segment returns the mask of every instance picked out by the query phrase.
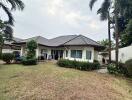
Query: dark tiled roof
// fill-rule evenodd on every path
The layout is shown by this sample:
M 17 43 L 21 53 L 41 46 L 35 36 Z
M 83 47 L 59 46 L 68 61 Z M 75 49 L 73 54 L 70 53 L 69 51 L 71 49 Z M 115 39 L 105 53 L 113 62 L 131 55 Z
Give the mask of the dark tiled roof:
M 20 40 L 20 43 L 24 43 L 28 42 L 32 40 L 36 41 L 39 45 L 40 44 L 45 45 L 43 44 L 47 45 L 49 41 L 49 40 L 41 36 L 38 36 L 34 37 L 22 40 L 21 42 Z
M 49 46 L 58 46 L 62 45 L 71 40 L 75 38 L 76 37 L 78 36 L 76 35 L 69 35 L 65 36 L 62 36 L 54 38 L 49 40 Z
M 4 44 L 7 45 L 12 45 L 12 43 L 16 43 L 22 41 L 22 39 L 14 37 L 13 38 L 13 39 L 9 41 L 4 41 Z
M 60 36 L 52 39 L 47 39 L 41 36 L 38 36 L 31 38 L 20 41 L 19 43 L 25 43 L 31 40 L 34 40 L 39 44 L 47 46 L 49 46 L 53 47 L 51 46 L 55 47 L 59 46 L 72 45 L 82 45 L 97 46 L 101 46 L 101 45 L 93 40 L 82 35 L 68 35 L 64 36 Z
M 24 40 L 16 37 L 15 37 L 14 36 L 13 41 L 18 42 Z
M 65 45 L 87 45 L 98 46 L 102 46 L 100 44 L 93 40 L 89 38 L 82 35 L 78 35 L 76 38 L 69 41 L 64 44 Z

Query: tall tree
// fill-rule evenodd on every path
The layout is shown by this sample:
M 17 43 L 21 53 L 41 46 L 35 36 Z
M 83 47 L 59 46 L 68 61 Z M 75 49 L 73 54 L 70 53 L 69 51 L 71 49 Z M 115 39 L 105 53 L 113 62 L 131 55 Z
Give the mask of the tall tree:
M 121 6 L 122 2 L 123 1 L 125 0 L 104 0 L 104 2 L 103 2 L 101 7 L 98 11 L 100 15 L 100 18 L 103 19 L 107 19 L 108 15 L 108 12 L 111 8 L 111 3 L 115 6 L 112 7 L 113 11 L 115 24 L 115 31 L 116 45 L 116 49 L 115 47 L 116 51 L 115 49 L 116 54 L 115 52 L 116 56 L 115 54 L 116 61 L 116 65 L 118 68 L 118 56 L 119 50 L 118 52 L 119 44 L 119 32 L 118 28 L 119 30 L 118 23 L 118 16 L 122 14 L 120 13 L 124 14 L 125 9 L 123 8 L 122 10 L 122 4 Z M 91 0 L 90 3 L 90 8 L 92 9 L 93 6 L 96 1 L 99 1 L 97 0 Z
M 12 27 L 14 24 L 14 20 L 13 16 L 11 12 L 13 10 L 18 10 L 16 9 L 21 10 L 25 9 L 24 8 L 24 3 L 20 0 L 0 0 L 0 9 L 1 9 L 7 14 L 8 18 L 8 20 L 2 21 L 4 20 L 0 19 L 0 56 L 2 53 L 2 48 L 4 44 L 4 41 L 11 40 L 13 36 L 12 37 L 13 31 Z
M 13 35 L 13 30 L 11 26 L 11 25 L 8 24 L 3 22 L 4 21 L 0 20 L 0 56 L 2 53 L 2 48 L 4 44 L 5 41 L 10 41 L 12 39 Z
M 131 45 L 132 43 L 132 20 L 131 18 L 126 26 L 126 28 L 122 33 L 120 37 L 121 43 L 121 47 L 125 47 Z
M 5 21 L 6 25 L 7 24 L 13 25 L 14 19 L 12 15 L 11 10 L 17 10 L 15 9 L 22 10 L 24 9 L 24 3 L 20 0 L 0 0 L 0 8 L 2 8 L 7 15 L 8 17 L 8 21 Z M 1 20 L 2 20 L 2 19 L 1 18 Z
M 111 22 L 110 17 L 110 13 L 111 1 L 109 0 L 105 0 L 102 5 L 100 9 L 98 9 L 97 14 L 100 14 L 100 17 L 101 21 L 108 20 L 108 34 L 109 46 L 109 50 L 108 48 L 109 54 L 109 64 L 111 61 L 111 33 L 110 29 L 111 27 L 110 26 Z M 98 0 L 91 0 L 89 5 L 91 10 L 92 10 L 94 3 Z
M 125 47 L 130 45 L 132 42 L 132 37 L 131 39 L 132 35 L 132 34 L 128 34 L 131 33 L 127 30 L 131 29 L 128 27 L 132 25 L 132 24 L 129 23 L 131 23 L 132 15 L 132 0 L 118 0 L 122 2 L 118 3 L 118 5 L 121 5 L 119 9 L 121 9 L 120 12 L 121 12 L 119 17 L 118 20 L 119 31 L 120 35 L 119 33 L 120 45 L 118 46 L 122 47 Z M 112 35 L 115 36 L 115 35 L 116 34 Z
M 105 49 L 105 50 L 103 51 L 108 52 L 109 48 L 109 40 L 107 39 L 103 39 L 102 41 L 98 41 L 98 43 L 99 43 L 106 48 Z M 114 49 L 115 48 L 115 44 L 112 40 L 111 42 L 111 48 Z

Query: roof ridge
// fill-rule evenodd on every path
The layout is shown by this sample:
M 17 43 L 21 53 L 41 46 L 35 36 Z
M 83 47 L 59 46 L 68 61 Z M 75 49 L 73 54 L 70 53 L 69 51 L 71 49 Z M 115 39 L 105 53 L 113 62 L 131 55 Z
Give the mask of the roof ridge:
M 83 35 L 81 36 L 83 36 L 88 39 L 89 39 L 94 42 L 100 45 L 97 41 L 94 40 Z
M 55 39 L 61 37 L 72 36 L 78 36 L 76 35 L 60 35 L 62 36 L 58 36 L 50 39 L 49 40 Z
M 84 37 L 85 36 L 81 35 L 80 36 L 85 43 L 88 44 L 84 39 Z
M 78 35 L 75 36 L 75 37 L 64 43 L 63 44 L 63 45 L 77 38 L 78 37 L 80 36 Z

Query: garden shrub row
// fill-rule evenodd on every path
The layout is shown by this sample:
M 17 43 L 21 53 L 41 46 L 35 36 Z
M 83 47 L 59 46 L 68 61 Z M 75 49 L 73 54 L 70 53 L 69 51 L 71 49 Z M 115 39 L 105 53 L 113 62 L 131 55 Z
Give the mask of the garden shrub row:
M 26 57 L 22 57 L 21 59 L 21 63 L 24 65 L 37 65 L 37 59 L 36 58 L 32 58 L 28 59 L 30 58 L 27 59 Z
M 130 59 L 125 62 L 125 66 L 127 69 L 130 76 L 132 76 L 132 59 Z
M 118 74 L 123 75 L 127 77 L 131 77 L 132 75 L 132 59 L 131 59 L 127 61 L 126 62 L 125 64 L 121 63 L 120 62 L 118 67 L 116 67 L 115 63 L 112 63 L 107 66 L 108 72 L 111 74 L 116 74 L 117 75 Z
M 119 75 L 129 76 L 127 69 L 125 66 L 125 64 L 119 64 L 119 66 L 117 68 L 116 65 L 113 63 L 112 63 L 108 65 L 107 68 L 109 73 L 112 74 L 116 74 L 114 75 L 121 74 Z
M 7 63 L 5 64 L 10 64 L 14 61 L 13 60 L 15 61 L 16 59 L 14 54 L 12 53 L 4 53 L 1 55 L 1 59 L 5 62 Z M 20 63 L 22 63 L 24 65 L 36 65 L 37 63 L 37 59 L 35 58 L 30 58 L 30 59 L 26 57 L 21 57 L 20 59 Z
M 97 63 L 97 61 L 93 63 L 87 62 L 82 62 L 74 60 L 75 61 L 62 59 L 57 62 L 57 63 L 60 67 L 71 68 L 72 68 L 85 71 L 95 70 L 100 68 L 100 65 L 98 61 Z
M 9 64 L 13 61 L 15 57 L 13 53 L 3 53 L 1 57 L 3 61 L 7 63 L 8 64 Z

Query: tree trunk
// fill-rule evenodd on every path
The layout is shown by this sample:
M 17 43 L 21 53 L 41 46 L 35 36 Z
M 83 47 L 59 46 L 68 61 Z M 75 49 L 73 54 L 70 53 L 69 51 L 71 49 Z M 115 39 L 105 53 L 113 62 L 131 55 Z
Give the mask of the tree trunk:
M 108 11 L 108 33 L 109 45 L 109 63 L 111 63 L 111 38 L 110 25 L 110 16 Z
M 0 45 L 0 59 L 2 59 L 2 45 Z
M 116 7 L 117 3 L 116 0 L 115 1 L 115 10 L 114 14 L 115 24 L 115 34 L 116 44 L 115 53 L 116 63 L 116 67 L 118 67 L 118 61 L 119 49 L 118 51 L 119 47 L 119 36 L 118 23 L 118 13 Z

